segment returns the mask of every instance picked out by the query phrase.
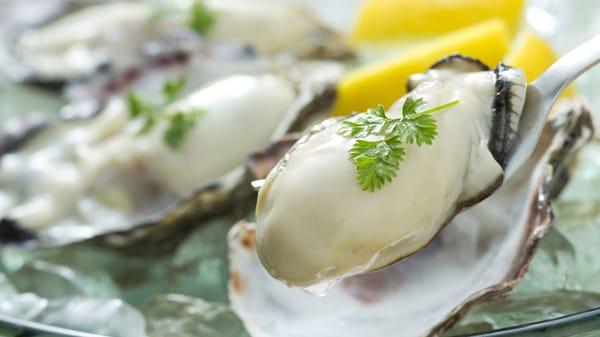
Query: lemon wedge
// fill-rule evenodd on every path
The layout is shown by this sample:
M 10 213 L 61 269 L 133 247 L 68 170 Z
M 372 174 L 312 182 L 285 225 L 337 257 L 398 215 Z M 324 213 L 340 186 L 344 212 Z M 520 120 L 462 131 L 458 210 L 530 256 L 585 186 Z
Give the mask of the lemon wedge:
M 524 4 L 525 0 L 497 0 L 491 1 L 475 0 L 369 0 L 364 3 L 359 12 L 351 37 L 354 42 L 359 42 L 379 40 L 391 40 L 438 35 L 483 21 L 495 18 L 503 20 L 512 34 L 517 32 L 521 22 Z
M 509 49 L 510 41 L 510 33 L 504 21 L 497 19 L 492 19 L 442 36 L 410 48 L 387 59 L 383 60 L 357 68 L 347 73 L 341 80 L 338 86 L 338 98 L 332 112 L 333 115 L 344 115 L 365 110 L 378 104 L 382 104 L 387 107 L 400 97 L 406 93 L 405 83 L 410 75 L 425 71 L 435 62 L 441 58 L 453 53 L 458 53 L 477 58 L 487 64 L 494 65 L 500 62 Z

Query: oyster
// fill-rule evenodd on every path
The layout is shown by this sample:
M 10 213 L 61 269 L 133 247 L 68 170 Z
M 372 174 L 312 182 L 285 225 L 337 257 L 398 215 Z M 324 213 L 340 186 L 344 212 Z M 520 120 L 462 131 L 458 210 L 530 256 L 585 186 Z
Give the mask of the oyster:
M 39 77 L 53 81 L 59 81 L 70 78 L 91 74 L 102 65 L 108 63 L 118 68 L 123 68 L 139 62 L 141 57 L 137 51 L 145 41 L 155 38 L 160 38 L 162 34 L 161 30 L 153 31 L 151 18 L 154 14 L 153 6 L 142 3 L 111 2 L 106 4 L 94 5 L 77 10 L 37 28 L 25 31 L 16 41 L 16 54 Z
M 210 41 L 219 41 L 239 43 L 249 46 L 259 54 L 270 55 L 281 53 L 287 53 L 302 58 L 319 58 L 336 59 L 348 57 L 350 53 L 348 47 L 342 42 L 343 38 L 332 30 L 318 21 L 313 14 L 301 6 L 281 1 L 263 0 L 249 2 L 233 0 L 207 0 L 206 5 L 216 13 L 217 19 L 215 26 L 208 32 L 206 39 Z
M 129 109 L 122 98 L 113 98 L 101 113 L 89 119 L 74 119 L 45 125 L 38 122 L 13 125 L 13 133 L 4 137 L 5 143 L 0 146 L 7 151 L 0 154 L 0 211 L 4 226 L 17 227 L 34 234 L 45 243 L 63 243 L 144 224 L 165 226 L 180 221 L 191 223 L 203 212 L 217 212 L 236 197 L 252 201 L 255 194 L 250 191 L 248 175 L 240 165 L 250 152 L 267 144 L 272 137 L 279 137 L 288 131 L 300 128 L 303 120 L 325 109 L 333 99 L 333 87 L 342 71 L 340 64 L 319 62 L 299 65 L 283 74 L 235 75 L 215 82 L 187 96 L 167 107 L 166 112 L 204 110 L 178 150 L 168 147 L 163 138 L 167 122 L 161 118 L 147 135 L 137 135 L 135 121 L 128 121 Z M 299 82 L 296 72 L 300 72 L 307 77 Z M 13 229 L 6 241 L 18 236 Z
M 537 245 L 550 226 L 553 218 L 551 203 L 567 181 L 578 151 L 591 137 L 593 131 L 591 115 L 580 101 L 569 101 L 556 108 L 544 131 L 542 138 L 528 163 L 509 179 L 490 197 L 455 217 L 428 246 L 417 253 L 385 269 L 347 278 L 330 290 L 325 297 L 315 297 L 297 288 L 289 288 L 271 277 L 262 267 L 257 255 L 256 226 L 242 221 L 230 231 L 230 300 L 235 311 L 242 319 L 251 336 L 289 336 L 293 337 L 312 336 L 330 337 L 341 336 L 439 336 L 476 303 L 509 292 L 523 276 Z M 378 234 L 366 230 L 357 239 Z
M 324 122 L 298 143 L 269 175 L 259 193 L 257 208 L 257 251 L 263 265 L 275 277 L 291 285 L 306 287 L 385 267 L 422 249 L 462 209 L 484 199 L 502 184 L 504 159 L 513 142 L 525 96 L 525 78 L 520 70 L 500 65 L 492 72 L 473 68 L 471 59 L 453 56 L 436 64 L 426 73 L 415 76 L 409 81 L 416 86 L 409 94 L 411 98 L 424 100 L 428 105 L 437 106 L 454 100 L 461 103 L 432 115 L 439 125 L 437 139 L 429 146 L 405 145 L 406 156 L 392 181 L 375 192 L 363 191 L 355 178 L 356 170 L 348 158 L 348 152 L 355 140 L 338 134 L 341 120 L 334 119 Z M 397 119 L 402 113 L 405 97 L 389 108 L 388 115 Z M 346 120 L 357 121 L 360 115 L 355 115 Z
M 210 82 L 223 77 L 239 74 L 252 75 L 269 72 L 278 72 L 294 66 L 298 62 L 288 59 L 273 59 L 259 56 L 249 49 L 243 46 L 227 45 L 212 45 L 195 52 L 186 53 L 158 54 L 149 58 L 142 64 L 120 73 L 100 72 L 86 79 L 72 82 L 65 86 L 63 92 L 70 104 L 65 108 L 69 110 L 68 114 L 85 116 L 86 114 L 93 113 L 95 109 L 112 96 L 123 95 L 133 90 L 148 96 L 159 94 L 166 79 L 182 76 L 186 76 L 187 82 L 186 92 L 188 93 Z
M 246 46 L 260 55 L 288 54 L 304 58 L 331 58 L 347 56 L 348 51 L 338 34 L 325 27 L 306 11 L 299 7 L 277 1 L 265 0 L 247 2 L 215 0 L 204 2 L 202 9 L 210 19 L 207 23 L 207 31 L 200 36 L 190 26 L 193 0 L 182 6 L 168 2 L 161 3 L 114 1 L 104 3 L 86 4 L 80 3 L 78 7 L 65 12 L 65 14 L 36 27 L 20 27 L 11 29 L 14 37 L 12 64 L 21 64 L 20 76 L 41 82 L 60 83 L 70 79 L 86 77 L 104 68 L 115 74 L 121 73 L 144 63 L 147 58 L 155 56 L 158 49 L 161 54 L 184 54 L 202 50 L 212 44 L 230 44 Z M 6 5 L 10 11 L 24 11 L 28 8 L 15 1 Z M 263 29 L 275 26 L 280 29 Z M 25 75 L 25 69 L 29 69 L 29 74 Z M 13 67 L 4 69 L 11 72 Z M 64 0 L 64 4 L 73 2 Z

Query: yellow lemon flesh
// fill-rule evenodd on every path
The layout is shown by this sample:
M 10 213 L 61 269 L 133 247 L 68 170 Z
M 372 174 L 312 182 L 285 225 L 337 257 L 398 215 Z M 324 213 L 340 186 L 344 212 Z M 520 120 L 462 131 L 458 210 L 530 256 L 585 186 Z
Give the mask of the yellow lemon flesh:
M 361 112 L 378 104 L 382 104 L 387 107 L 406 93 L 405 83 L 410 75 L 423 72 L 441 58 L 453 53 L 458 53 L 477 58 L 488 65 L 494 65 L 500 62 L 509 49 L 510 41 L 510 33 L 505 23 L 501 20 L 495 19 L 468 27 L 418 45 L 385 60 L 360 67 L 348 72 L 341 80 L 338 87 L 338 99 L 332 113 L 336 115 L 345 115 L 354 112 Z
M 525 0 L 417 0 L 370 0 L 365 2 L 360 11 L 352 35 L 352 40 L 356 42 L 390 40 L 394 40 L 417 36 L 431 36 L 441 34 L 493 18 L 497 18 L 505 22 L 510 32 L 515 33 L 520 25 Z

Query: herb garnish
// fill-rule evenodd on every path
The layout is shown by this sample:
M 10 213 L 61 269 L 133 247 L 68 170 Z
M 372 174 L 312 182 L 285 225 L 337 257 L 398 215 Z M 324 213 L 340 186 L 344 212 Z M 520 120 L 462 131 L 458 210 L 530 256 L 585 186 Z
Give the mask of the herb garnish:
M 188 26 L 201 35 L 205 35 L 216 22 L 216 15 L 214 11 L 209 8 L 204 4 L 202 0 L 196 0 L 193 4 L 190 10 L 188 21 Z
M 459 104 L 458 99 L 426 110 L 417 111 L 427 103 L 421 98 L 414 98 L 407 96 L 402 108 L 402 116 L 398 118 L 390 118 L 386 116 L 384 108 L 381 104 L 360 115 L 353 121 L 343 121 L 338 131 L 340 135 L 356 138 L 355 142 L 348 152 L 349 158 L 357 170 L 356 177 L 359 184 L 363 190 L 372 192 L 381 188 L 384 184 L 389 182 L 395 177 L 400 165 L 406 154 L 403 144 L 411 144 L 416 143 L 419 147 L 423 144 L 431 145 L 437 134 L 437 121 L 430 115 L 434 112 Z M 363 139 L 370 136 L 379 136 L 381 139 Z
M 193 110 L 185 113 L 181 112 L 177 112 L 169 117 L 170 122 L 169 127 L 165 130 L 163 134 L 163 138 L 164 142 L 172 148 L 176 149 L 181 148 L 185 140 L 185 136 L 195 125 L 197 118 L 202 114 L 203 110 Z
M 186 83 L 184 78 L 181 77 L 173 81 L 166 81 L 163 86 L 162 93 L 162 101 L 157 103 L 142 98 L 139 94 L 132 92 L 128 94 L 128 100 L 130 119 L 143 119 L 141 126 L 137 133 L 139 136 L 145 134 L 152 130 L 158 120 L 163 119 L 168 120 L 169 124 L 163 132 L 162 137 L 164 142 L 173 149 L 179 149 L 183 145 L 188 132 L 192 130 L 198 118 L 204 111 L 200 109 L 193 109 L 186 111 L 167 112 L 167 106 L 181 98 Z

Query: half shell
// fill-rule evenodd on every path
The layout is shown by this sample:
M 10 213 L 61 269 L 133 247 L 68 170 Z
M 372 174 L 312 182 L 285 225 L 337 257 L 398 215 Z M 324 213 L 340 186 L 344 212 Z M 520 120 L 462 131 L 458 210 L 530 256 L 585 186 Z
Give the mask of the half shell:
M 186 57 L 197 52 L 203 53 L 215 46 L 231 46 L 235 49 L 245 48 L 255 54 L 267 57 L 282 55 L 305 59 L 344 58 L 351 54 L 339 34 L 324 26 L 310 13 L 298 6 L 270 0 L 255 1 L 251 4 L 235 1 L 205 1 L 205 7 L 215 19 L 207 32 L 199 36 L 188 24 L 191 15 L 190 2 L 185 4 L 112 1 L 105 3 L 94 3 L 64 0 L 53 0 L 48 14 L 37 20 L 24 20 L 16 21 L 9 18 L 0 26 L 3 37 L 4 51 L 0 67 L 15 79 L 47 84 L 59 85 L 70 80 L 86 78 L 99 72 L 109 73 L 116 76 L 134 71 L 151 59 L 158 60 L 175 55 Z M 29 17 L 23 13 L 41 11 L 36 6 L 14 0 L 1 5 L 11 18 Z M 266 29 L 277 25 L 280 29 Z
M 173 199 L 173 190 L 163 195 L 161 187 L 158 192 L 152 187 L 157 181 L 142 188 L 141 202 L 144 206 L 142 214 L 134 214 L 130 221 L 120 221 L 114 224 L 108 212 L 106 221 L 92 222 L 80 220 L 89 217 L 83 216 L 77 221 L 60 219 L 51 226 L 44 226 L 35 230 L 30 224 L 28 231 L 20 224 L 5 217 L 0 235 L 0 242 L 12 242 L 34 238 L 41 244 L 51 245 L 62 244 L 92 237 L 108 232 L 120 231 L 104 238 L 112 244 L 122 245 L 154 235 L 153 247 L 160 246 L 165 242 L 164 238 L 179 234 L 185 235 L 186 229 L 196 225 L 205 218 L 226 213 L 246 214 L 256 195 L 250 186 L 251 176 L 243 165 L 228 172 L 222 172 L 222 177 L 204 182 L 191 193 L 186 192 L 185 197 Z M 275 139 L 290 131 L 302 130 L 305 122 L 327 111 L 335 96 L 335 85 L 343 69 L 338 63 L 328 62 L 310 62 L 299 64 L 278 75 L 294 85 L 292 101 L 282 114 L 271 134 Z M 53 137 L 81 125 L 86 125 L 100 119 L 108 125 L 119 124 L 122 118 L 106 109 L 102 114 L 86 119 L 74 119 L 50 122 L 26 118 L 5 125 L 6 129 L 0 138 L 0 160 L 6 159 L 5 154 L 26 150 L 33 151 L 40 146 L 44 147 L 47 141 L 53 142 Z M 122 186 L 129 186 L 132 181 L 146 181 L 143 174 L 138 172 L 133 179 L 122 181 Z M 95 184 L 94 190 L 109 191 L 108 187 L 103 187 L 104 175 L 99 175 L 100 179 Z M 119 168 L 121 155 L 117 155 L 113 167 Z M 168 152 L 164 158 L 167 166 L 178 163 L 168 163 L 170 155 Z M 57 166 L 46 169 L 61 175 Z M 229 99 L 233 104 L 239 92 Z M 187 164 L 197 159 L 186 157 Z M 125 166 L 128 171 L 137 166 L 133 165 Z M 136 184 L 131 193 L 140 190 Z M 226 135 L 228 130 L 216 131 Z M 148 210 L 149 205 L 154 205 L 152 209 Z M 265 78 L 262 74 L 256 78 Z M 266 121 L 250 121 L 262 123 Z
M 585 105 L 578 101 L 571 101 L 558 108 L 544 130 L 543 136 L 529 162 L 488 199 L 458 215 L 425 249 L 386 269 L 346 279 L 323 297 L 315 297 L 297 288 L 290 288 L 272 278 L 262 267 L 256 254 L 254 239 L 256 226 L 242 221 L 232 229 L 229 236 L 231 269 L 230 299 L 235 312 L 240 316 L 251 335 L 255 337 L 287 336 L 292 337 L 317 336 L 324 337 L 351 336 L 439 336 L 463 315 L 473 304 L 509 292 L 523 276 L 537 245 L 550 226 L 553 218 L 551 201 L 558 195 L 568 178 L 578 150 L 590 139 L 593 130 L 591 117 Z
M 392 146 L 377 131 L 377 117 L 373 113 L 352 115 L 343 120 L 331 119 L 318 126 L 294 146 L 270 174 L 259 192 L 256 213 L 257 225 L 257 247 L 262 263 L 273 276 L 290 285 L 307 287 L 382 268 L 419 251 L 461 210 L 483 200 L 498 188 L 503 180 L 504 155 L 511 147 L 524 100 L 525 80 L 521 70 L 500 65 L 495 71 L 472 71 L 470 62 L 458 58 L 447 67 L 433 68 L 410 79 L 419 85 L 406 96 L 401 98 L 387 110 L 387 117 L 400 119 L 408 98 L 425 102 L 424 110 L 453 101 L 457 104 L 432 115 L 438 126 L 436 140 L 422 147 L 420 141 L 405 141 L 402 145 L 405 156 L 388 182 L 382 185 L 371 184 L 367 187 L 357 181 L 359 176 L 367 177 L 361 181 L 377 181 L 375 177 L 389 168 L 373 159 L 375 153 L 386 154 Z M 367 125 L 360 133 L 365 134 L 370 127 L 376 132 L 359 141 L 354 137 L 338 132 L 346 127 L 356 129 L 363 123 Z M 358 171 L 348 156 L 358 146 L 372 146 L 355 160 L 370 163 Z M 470 67 L 460 67 L 461 62 Z

